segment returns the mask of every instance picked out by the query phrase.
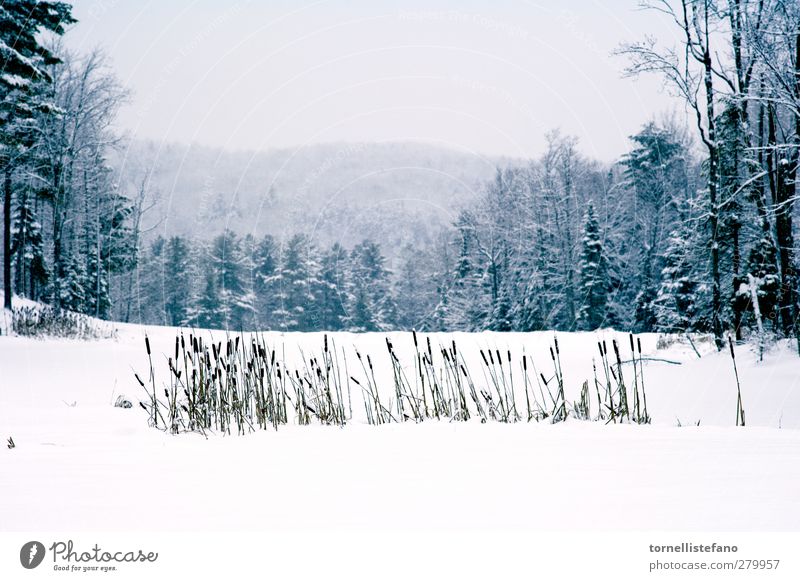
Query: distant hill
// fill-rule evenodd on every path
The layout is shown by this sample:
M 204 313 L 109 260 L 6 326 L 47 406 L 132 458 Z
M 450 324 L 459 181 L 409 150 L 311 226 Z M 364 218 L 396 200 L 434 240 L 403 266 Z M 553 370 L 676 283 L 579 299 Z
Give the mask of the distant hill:
M 241 234 L 285 236 L 298 232 L 313 234 L 323 245 L 337 240 L 349 246 L 367 237 L 378 239 L 391 255 L 390 247 L 406 243 L 422 243 L 443 224 L 451 223 L 459 209 L 474 200 L 481 187 L 505 161 L 421 143 L 396 142 L 361 144 L 319 144 L 296 150 L 283 149 L 265 152 L 239 152 L 199 146 L 167 145 L 135 140 L 124 155 L 113 161 L 121 170 L 121 187 L 131 196 L 137 191 L 145 175 L 150 172 L 148 188 L 156 204 L 145 216 L 146 225 L 155 226 L 148 234 L 180 234 L 208 238 L 228 227 Z

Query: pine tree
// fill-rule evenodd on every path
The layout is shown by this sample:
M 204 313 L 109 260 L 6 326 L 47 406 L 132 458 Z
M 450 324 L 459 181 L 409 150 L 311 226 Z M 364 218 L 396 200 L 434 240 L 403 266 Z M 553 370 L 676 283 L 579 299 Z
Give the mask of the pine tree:
M 320 284 L 316 299 L 318 305 L 319 319 L 319 326 L 317 330 L 336 331 L 344 328 L 344 322 L 347 316 L 345 308 L 346 296 L 346 285 L 345 274 L 349 268 L 348 263 L 349 258 L 347 252 L 339 243 L 335 243 L 328 251 L 323 254 L 321 262 Z
M 275 313 L 276 323 L 280 329 L 288 331 L 306 331 L 318 328 L 318 314 L 315 293 L 319 287 L 319 267 L 316 256 L 316 250 L 308 237 L 302 234 L 296 234 L 288 242 L 282 253 L 279 273 L 275 280 L 279 307 Z
M 777 251 L 771 237 L 765 235 L 756 241 L 749 251 L 745 274 L 733 279 L 736 284 L 732 307 L 743 314 L 747 312 L 753 313 L 754 308 L 750 286 L 750 276 L 756 287 L 756 293 L 760 315 L 764 321 L 772 321 L 774 330 L 778 330 L 777 310 L 781 291 L 780 276 L 778 266 Z
M 476 220 L 470 212 L 461 212 L 455 225 L 458 238 L 458 254 L 452 277 L 452 281 L 446 293 L 446 308 L 444 319 L 447 329 L 461 331 L 475 331 L 483 329 L 489 316 L 490 296 L 488 289 L 489 284 L 485 271 L 480 267 L 475 255 L 476 242 L 475 238 Z
M 237 307 L 240 311 L 241 321 L 241 328 L 245 330 L 257 330 L 260 328 L 258 318 L 258 302 L 255 287 L 255 260 L 257 245 L 256 239 L 250 234 L 246 234 L 241 240 L 240 259 L 242 292 L 241 296 L 237 298 Z
M 364 240 L 352 249 L 350 259 L 350 272 L 348 276 L 350 288 L 350 296 L 347 325 L 350 330 L 356 332 L 369 332 L 393 329 L 396 323 L 396 303 L 390 287 L 390 273 L 385 266 L 385 259 L 381 253 L 380 248 L 374 241 Z
M 599 328 L 606 322 L 607 300 L 609 285 L 607 260 L 604 254 L 599 224 L 595 215 L 594 204 L 590 201 L 588 206 L 583 230 L 581 259 L 580 264 L 580 278 L 582 303 L 578 316 L 578 327 L 584 330 L 594 330 Z
M 501 283 L 500 287 L 493 311 L 489 320 L 489 329 L 493 331 L 504 332 L 508 332 L 514 330 L 514 324 L 512 320 L 512 307 L 510 295 L 509 284 Z
M 697 307 L 696 301 L 699 284 L 694 275 L 692 267 L 693 239 L 690 235 L 688 226 L 684 225 L 669 236 L 664 256 L 664 264 L 661 274 L 661 280 L 657 295 L 653 303 L 656 320 L 656 330 L 669 333 L 680 333 L 696 329 Z
M 630 137 L 635 146 L 622 160 L 624 186 L 632 195 L 625 212 L 627 221 L 616 225 L 627 239 L 623 242 L 626 253 L 621 275 L 623 301 L 633 299 L 634 306 L 633 329 L 640 332 L 651 331 L 656 323 L 656 310 L 653 303 L 656 299 L 662 265 L 666 234 L 674 228 L 677 217 L 677 203 L 686 190 L 686 148 L 675 128 L 659 126 L 650 121 L 636 134 Z
M 657 309 L 655 303 L 658 296 L 656 288 L 653 284 L 647 284 L 647 286 L 643 287 L 636 296 L 634 305 L 634 317 L 633 332 L 640 333 L 653 331 L 657 327 L 658 323 Z
M 272 235 L 265 235 L 253 250 L 252 267 L 253 290 L 255 297 L 256 325 L 260 329 L 270 329 L 277 328 L 275 313 L 279 310 L 278 290 L 277 285 L 279 274 L 279 250 Z
M 252 294 L 245 290 L 245 278 L 247 274 L 244 267 L 244 259 L 240 243 L 234 232 L 226 230 L 214 239 L 211 245 L 208 257 L 208 265 L 216 279 L 214 286 L 219 296 L 219 310 L 221 314 L 221 324 L 227 329 L 241 330 L 246 322 L 250 322 L 255 311 Z
M 207 268 L 201 276 L 202 290 L 194 303 L 189 310 L 189 321 L 191 325 L 203 328 L 220 328 L 225 326 L 227 313 L 223 306 L 220 290 L 218 284 L 219 276 L 212 268 Z
M 17 294 L 36 300 L 46 286 L 49 275 L 45 261 L 44 252 L 44 243 L 41 227 L 36 215 L 35 209 L 27 192 L 23 190 L 14 215 L 11 245 L 11 253 L 15 260 L 15 284 Z
M 165 245 L 164 269 L 167 274 L 164 281 L 164 305 L 167 325 L 176 326 L 186 324 L 189 318 L 189 304 L 191 277 L 189 248 L 185 238 L 178 236 L 172 236 Z
M 62 282 L 59 288 L 60 296 L 60 305 L 64 308 L 75 312 L 86 313 L 86 295 L 85 290 L 88 285 L 87 274 L 84 260 L 75 254 L 68 256 L 64 264 L 64 269 Z
M 135 268 L 137 256 L 136 247 L 136 236 L 132 223 L 134 207 L 130 199 L 113 191 L 106 193 L 101 203 L 100 234 L 101 239 L 100 246 L 103 263 L 110 275 L 125 273 Z

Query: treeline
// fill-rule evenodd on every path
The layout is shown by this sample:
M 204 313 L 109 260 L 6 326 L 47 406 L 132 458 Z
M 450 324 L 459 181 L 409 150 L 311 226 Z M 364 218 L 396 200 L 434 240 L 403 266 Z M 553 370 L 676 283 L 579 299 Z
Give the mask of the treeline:
M 465 330 L 527 331 L 544 329 L 589 330 L 606 327 L 643 331 L 708 330 L 703 285 L 706 270 L 703 245 L 694 233 L 702 222 L 694 195 L 700 167 L 692 158 L 691 144 L 685 132 L 666 122 L 664 127 L 651 122 L 632 138 L 633 150 L 619 163 L 609 168 L 580 155 L 574 139 L 551 132 L 543 157 L 523 166 L 499 170 L 476 206 L 460 214 L 453 243 L 457 248 L 451 282 L 446 294 L 445 319 L 447 328 Z
M 604 327 L 638 331 L 709 332 L 722 347 L 724 333 L 797 336 L 799 309 L 794 225 L 800 131 L 800 4 L 778 0 L 738 1 L 681 0 L 656 6 L 679 27 L 682 50 L 662 49 L 650 40 L 624 47 L 631 74 L 658 73 L 685 101 L 697 124 L 691 131 L 670 119 L 646 124 L 631 140 L 631 150 L 615 164 L 601 164 L 580 154 L 576 140 L 553 132 L 544 151 L 538 159 L 499 169 L 479 198 L 431 242 L 385 253 L 373 239 L 347 248 L 339 244 L 323 248 L 305 234 L 257 238 L 228 231 L 212 240 L 175 236 L 154 239 L 140 228 L 148 194 L 146 175 L 138 192 L 120 192 L 106 158 L 119 141 L 112 129 L 115 112 L 127 96 L 98 53 L 79 57 L 38 43 L 43 30 L 58 36 L 72 19 L 65 4 L 19 0 L 6 2 L 0 17 L 0 36 L 5 44 L 0 129 L 4 209 L 4 274 L 6 307 L 13 293 L 98 317 L 145 323 L 248 329 L 376 331 L 398 329 L 483 331 L 588 330 Z
M 177 236 L 156 239 L 141 256 L 136 270 L 129 273 L 127 292 L 120 294 L 118 319 L 151 323 L 237 329 L 275 329 L 291 331 L 339 330 L 366 331 L 409 329 L 436 331 L 477 331 L 592 330 L 605 326 L 642 332 L 713 332 L 712 265 L 709 252 L 708 203 L 702 186 L 706 168 L 686 130 L 670 120 L 648 124 L 631 139 L 633 149 L 611 168 L 580 155 L 576 140 L 554 132 L 548 135 L 546 151 L 539 160 L 498 170 L 495 179 L 484 186 L 479 202 L 462 213 L 433 246 L 403 248 L 394 264 L 389 266 L 377 242 L 367 240 L 349 250 L 338 244 L 322 249 L 308 236 L 298 235 L 282 241 L 269 235 L 259 240 L 227 232 L 209 242 Z M 779 314 L 780 266 L 769 238 L 759 227 L 757 208 L 741 205 L 738 250 L 727 236 L 719 236 L 722 271 L 732 284 L 722 307 L 725 328 L 744 333 L 757 326 L 754 295 L 763 327 L 777 334 L 785 333 Z M 744 256 L 735 275 L 736 251 Z
M 168 325 L 251 330 L 266 329 L 290 331 L 343 330 L 358 332 L 375 331 L 412 326 L 408 319 L 415 314 L 403 311 L 403 302 L 395 299 L 392 277 L 379 247 L 375 242 L 365 240 L 349 251 L 337 244 L 321 251 L 308 236 L 298 234 L 283 243 L 268 235 L 258 240 L 249 235 L 241 238 L 231 231 L 226 231 L 209 242 L 177 236 L 156 238 L 143 258 L 136 278 L 131 277 L 129 299 L 123 302 L 126 312 L 120 314 L 123 319 Z

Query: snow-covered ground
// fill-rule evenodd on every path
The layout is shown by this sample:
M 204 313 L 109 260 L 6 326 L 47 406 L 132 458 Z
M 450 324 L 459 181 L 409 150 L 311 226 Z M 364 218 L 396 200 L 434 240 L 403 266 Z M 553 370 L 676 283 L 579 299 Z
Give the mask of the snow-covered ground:
M 119 325 L 116 339 L 88 341 L 0 337 L 0 436 L 13 438 L 16 448 L 0 447 L 0 525 L 3 531 L 44 530 L 188 530 L 197 531 L 321 527 L 501 527 L 547 529 L 797 530 L 800 516 L 800 359 L 789 342 L 773 347 L 761 363 L 747 346 L 736 352 L 748 427 L 735 428 L 736 385 L 729 353 L 717 353 L 708 342 L 696 343 L 702 359 L 682 340 L 658 349 L 657 335 L 641 335 L 644 356 L 681 363 L 645 362 L 644 377 L 652 425 L 608 425 L 571 419 L 561 424 L 428 422 L 369 426 L 361 418 L 361 394 L 353 391 L 354 420 L 344 428 L 293 425 L 245 436 L 168 435 L 147 426 L 147 414 L 140 408 L 124 409 L 112 406 L 120 393 L 135 402 L 146 397 L 132 374 L 149 372 L 143 334 L 150 335 L 158 380 L 167 379 L 166 358 L 174 347 L 175 329 Z M 478 349 L 488 347 L 533 355 L 536 366 L 549 371 L 552 333 L 517 334 L 431 335 L 434 345 L 456 340 L 475 377 L 481 378 Z M 576 400 L 583 380 L 591 378 L 597 339 L 617 337 L 626 351 L 627 335 L 604 332 L 558 334 L 568 401 Z M 383 334 L 352 335 L 335 334 L 336 346 L 352 356 L 354 347 L 373 356 L 378 383 L 391 391 L 391 373 Z M 268 334 L 265 339 L 289 360 L 321 349 L 322 334 Z M 411 334 L 390 334 L 402 362 L 413 364 Z

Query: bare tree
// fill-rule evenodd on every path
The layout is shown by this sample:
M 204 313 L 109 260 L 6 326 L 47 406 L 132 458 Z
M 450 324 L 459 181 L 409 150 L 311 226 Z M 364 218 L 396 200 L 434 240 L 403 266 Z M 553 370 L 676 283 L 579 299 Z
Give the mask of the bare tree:
M 43 132 L 42 148 L 46 166 L 45 174 L 49 184 L 49 200 L 52 208 L 53 280 L 53 303 L 60 306 L 62 302 L 61 284 L 64 274 L 64 257 L 72 238 L 78 229 L 78 216 L 74 211 L 78 195 L 89 196 L 98 195 L 108 188 L 107 173 L 101 164 L 105 151 L 116 144 L 119 138 L 112 129 L 118 110 L 128 95 L 111 70 L 102 52 L 96 50 L 82 57 L 71 54 L 57 46 L 53 51 L 61 56 L 62 63 L 53 67 L 52 98 L 62 112 L 58 118 L 42 118 Z M 107 180 L 102 185 L 99 180 Z

